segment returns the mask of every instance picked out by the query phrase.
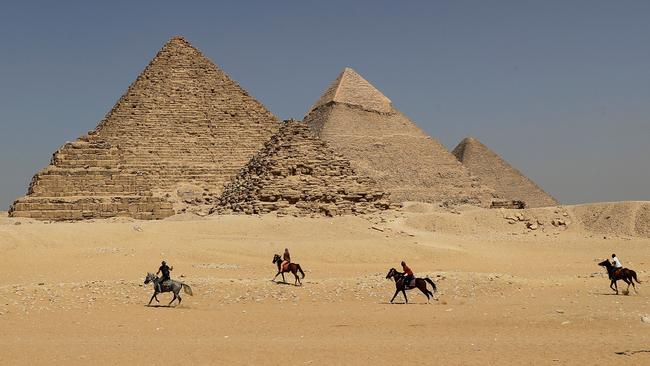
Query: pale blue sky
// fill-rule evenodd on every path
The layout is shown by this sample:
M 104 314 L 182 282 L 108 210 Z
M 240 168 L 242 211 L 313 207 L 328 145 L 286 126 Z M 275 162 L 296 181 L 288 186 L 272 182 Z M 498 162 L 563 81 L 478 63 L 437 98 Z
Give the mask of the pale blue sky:
M 564 203 L 621 200 L 650 200 L 650 1 L 525 1 L 449 1 L 234 1 L 230 2 L 166 1 L 109 1 L 101 3 L 86 1 L 25 1 L 0 4 L 0 209 L 5 209 L 18 196 L 23 195 L 33 174 L 48 164 L 51 154 L 64 143 L 94 128 L 168 38 L 181 33 L 280 118 L 301 117 L 344 66 L 351 66 L 391 98 L 395 105 L 425 130 L 451 149 L 467 134 L 478 138 Z

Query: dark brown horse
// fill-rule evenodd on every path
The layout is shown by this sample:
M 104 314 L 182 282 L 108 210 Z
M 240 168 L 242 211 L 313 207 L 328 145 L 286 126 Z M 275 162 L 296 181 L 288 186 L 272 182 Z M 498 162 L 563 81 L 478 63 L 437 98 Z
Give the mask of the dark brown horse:
M 631 283 L 636 293 L 638 293 L 635 286 L 634 281 L 640 284 L 642 282 L 637 279 L 636 271 L 625 268 L 616 268 L 611 264 L 609 260 L 605 259 L 597 265 L 605 267 L 608 273 L 609 277 L 611 281 L 610 286 L 616 293 L 618 295 L 617 281 L 622 280 L 628 285 L 626 291 L 629 292 L 629 287 Z
M 391 278 L 395 281 L 396 289 L 395 293 L 393 297 L 390 301 L 392 303 L 395 298 L 400 291 L 402 292 L 406 303 L 408 303 L 408 299 L 406 295 L 406 290 L 410 290 L 414 288 L 418 288 L 421 292 L 427 296 L 427 302 L 429 302 L 430 298 L 435 298 L 434 294 L 437 290 L 435 283 L 430 279 L 428 277 L 424 278 L 415 278 L 414 286 L 410 286 L 410 284 L 404 284 L 404 273 L 398 272 L 395 268 L 391 268 L 386 276 L 387 279 Z M 427 287 L 427 283 L 432 284 L 433 292 L 429 291 Z
M 285 269 L 281 268 L 282 260 L 281 256 L 279 254 L 275 254 L 272 263 L 277 264 L 278 271 L 274 277 L 273 280 L 279 275 L 282 275 L 283 282 L 287 283 L 284 276 L 284 272 L 291 272 L 295 276 L 295 280 L 294 285 L 302 284 L 297 274 L 299 271 L 301 274 L 304 280 L 305 274 L 298 263 L 289 263 Z

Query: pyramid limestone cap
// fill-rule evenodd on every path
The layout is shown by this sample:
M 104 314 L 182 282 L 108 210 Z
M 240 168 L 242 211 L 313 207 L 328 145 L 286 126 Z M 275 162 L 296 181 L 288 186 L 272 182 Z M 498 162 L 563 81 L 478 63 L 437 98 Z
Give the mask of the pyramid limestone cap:
M 475 138 L 470 136 L 463 139 L 455 148 L 452 153 L 459 161 L 463 162 L 465 153 L 468 148 L 472 147 L 476 147 L 482 150 L 486 150 L 492 152 L 488 148 Z
M 366 110 L 384 113 L 388 113 L 392 111 L 391 100 L 384 95 L 377 89 L 360 75 L 351 68 L 346 67 L 309 111 L 310 112 L 324 105 L 331 103 L 341 103 L 358 106 Z

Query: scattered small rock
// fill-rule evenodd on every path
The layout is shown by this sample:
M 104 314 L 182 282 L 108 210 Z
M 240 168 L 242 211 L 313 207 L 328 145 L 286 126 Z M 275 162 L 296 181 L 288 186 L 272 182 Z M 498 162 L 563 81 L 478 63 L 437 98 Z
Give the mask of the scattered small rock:
M 641 316 L 641 320 L 643 323 L 647 323 L 650 324 L 650 316 L 644 315 L 645 316 Z

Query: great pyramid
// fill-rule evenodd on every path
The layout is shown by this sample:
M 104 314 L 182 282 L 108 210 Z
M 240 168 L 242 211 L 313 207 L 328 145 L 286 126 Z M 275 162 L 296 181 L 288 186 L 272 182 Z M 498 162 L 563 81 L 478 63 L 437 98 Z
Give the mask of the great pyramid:
M 492 188 L 499 197 L 507 200 L 518 201 L 523 201 L 527 207 L 541 207 L 557 205 L 557 201 L 520 172 L 488 148 L 475 138 L 468 137 L 462 140 L 452 152 L 461 163 L 474 175 L 480 178 L 482 182 Z
M 279 120 L 208 59 L 181 37 L 173 37 L 160 51 L 96 128 L 76 141 L 67 143 L 54 154 L 49 166 L 36 174 L 32 180 L 26 197 L 19 198 L 10 209 L 11 216 L 53 220 L 66 220 L 128 216 L 141 219 L 156 219 L 169 216 L 191 203 L 203 202 L 219 195 L 225 183 L 241 169 L 279 127 Z
M 280 129 L 251 160 L 225 189 L 218 205 L 212 212 L 258 214 L 275 211 L 296 216 L 313 215 L 333 216 L 347 214 L 361 214 L 389 208 L 388 196 L 372 179 L 355 173 L 348 160 L 337 154 L 323 141 L 317 138 L 309 128 L 301 122 L 289 120 Z
M 305 116 L 304 121 L 324 140 L 350 160 L 354 169 L 360 173 L 372 177 L 385 189 L 391 193 L 391 198 L 396 201 L 414 201 L 480 204 L 487 207 L 492 199 L 491 190 L 483 185 L 465 169 L 443 145 L 426 134 L 416 125 L 394 107 L 389 99 L 351 68 L 345 68 L 343 71 Z

